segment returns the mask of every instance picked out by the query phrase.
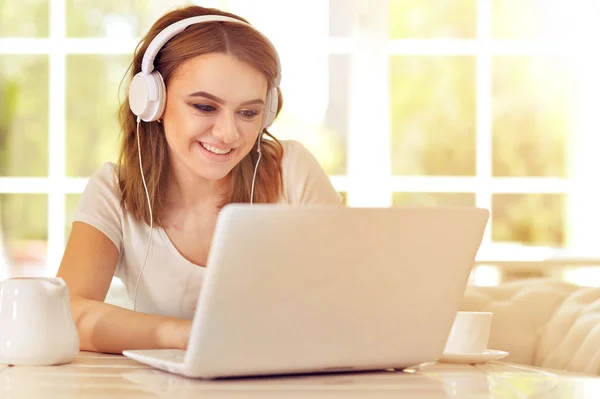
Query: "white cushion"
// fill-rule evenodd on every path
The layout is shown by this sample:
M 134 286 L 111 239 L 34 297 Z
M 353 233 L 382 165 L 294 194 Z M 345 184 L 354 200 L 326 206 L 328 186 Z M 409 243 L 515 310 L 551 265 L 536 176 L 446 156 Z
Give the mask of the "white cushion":
M 516 363 L 531 365 L 536 365 L 538 343 L 546 325 L 562 302 L 573 292 L 577 290 L 577 286 L 558 281 L 537 279 L 533 280 L 523 280 L 494 287 L 484 287 L 468 286 L 460 310 L 481 311 L 489 311 L 494 313 L 488 348 L 493 349 L 508 351 L 510 355 L 504 360 Z
M 534 364 L 543 367 L 582 372 L 596 375 L 600 374 L 600 288 L 579 288 L 565 299 L 563 303 L 559 306 L 541 332 Z

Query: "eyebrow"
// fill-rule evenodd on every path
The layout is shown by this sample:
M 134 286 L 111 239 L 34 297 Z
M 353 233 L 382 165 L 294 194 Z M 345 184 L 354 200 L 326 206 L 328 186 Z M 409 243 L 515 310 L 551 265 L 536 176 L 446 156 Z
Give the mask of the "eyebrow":
M 206 92 L 202 91 L 198 91 L 193 93 L 192 93 L 188 96 L 191 97 L 203 97 L 214 101 L 220 104 L 225 104 L 225 100 L 222 99 L 216 96 Z M 265 102 L 261 99 L 254 99 L 252 100 L 246 101 L 240 104 L 241 105 L 262 104 Z

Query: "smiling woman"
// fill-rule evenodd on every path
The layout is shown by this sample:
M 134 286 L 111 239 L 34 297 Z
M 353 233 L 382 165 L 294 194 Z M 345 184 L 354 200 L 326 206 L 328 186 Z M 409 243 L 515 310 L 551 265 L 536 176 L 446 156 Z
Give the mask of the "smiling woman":
M 220 181 L 201 184 L 217 191 L 221 205 L 231 202 L 248 202 L 253 195 L 256 202 L 276 202 L 282 191 L 281 172 L 282 147 L 277 140 L 257 140 L 258 135 L 264 133 L 272 138 L 267 130 L 281 108 L 282 100 L 279 89 L 280 71 L 279 58 L 275 49 L 268 39 L 240 18 L 224 12 L 218 21 L 203 23 L 191 23 L 185 18 L 198 18 L 197 8 L 190 7 L 180 11 L 183 19 L 178 21 L 168 14 L 158 20 L 148 33 L 134 59 L 130 92 L 136 94 L 121 105 L 120 114 L 121 127 L 125 133 L 120 159 L 120 176 L 124 204 L 136 215 L 150 223 L 149 209 L 152 209 L 152 217 L 160 226 L 163 215 L 161 198 L 167 200 L 172 193 L 164 193 L 165 186 L 162 181 L 170 177 L 155 165 L 147 165 L 142 174 L 148 178 L 148 191 L 152 194 L 147 207 L 142 178 L 138 173 L 137 134 L 134 117 L 129 108 L 143 120 L 150 123 L 140 125 L 141 135 L 156 138 L 141 143 L 142 152 L 153 154 L 152 161 L 168 157 L 171 169 L 186 179 L 193 179 L 206 173 L 217 173 L 212 177 L 218 181 L 231 171 L 230 182 L 225 188 Z M 232 163 L 220 162 L 213 166 L 198 164 L 213 154 L 197 144 L 208 129 L 214 137 L 203 143 L 214 146 L 234 144 L 237 149 L 229 156 Z M 267 108 L 253 109 L 259 117 L 234 123 L 227 115 L 245 115 L 231 112 L 231 106 L 240 107 L 242 102 L 258 99 L 269 104 Z M 145 102 L 147 80 L 152 81 L 158 93 L 166 92 L 166 96 L 159 95 L 158 102 Z M 197 92 L 209 93 L 213 98 L 213 103 L 198 103 L 188 97 Z M 264 167 L 257 169 L 256 180 L 250 171 L 259 163 L 258 154 Z M 211 118 L 189 117 L 192 110 L 198 115 L 209 114 Z M 263 145 L 261 153 L 250 151 L 253 145 Z M 192 160 L 192 154 L 198 154 L 197 146 L 205 157 Z M 210 161 L 228 161 L 220 157 L 209 157 Z M 251 186 L 254 180 L 257 184 L 255 193 Z M 222 98 L 221 104 L 214 101 L 214 97 Z M 202 196 L 196 187 L 193 194 Z M 198 167 L 204 171 L 198 176 Z M 160 127 L 162 117 L 165 123 Z
M 74 213 L 72 229 L 58 275 L 64 278 L 70 289 L 73 314 L 80 334 L 82 349 L 109 352 L 140 348 L 186 348 L 191 325 L 191 320 L 202 281 L 217 217 L 224 204 L 253 202 L 269 203 L 342 205 L 342 199 L 313 155 L 298 142 L 277 140 L 267 130 L 281 109 L 282 102 L 279 84 L 281 73 L 278 54 L 269 40 L 239 17 L 213 9 L 190 6 L 166 14 L 153 25 L 136 50 L 130 72 L 131 80 L 128 101 L 122 103 L 119 114 L 122 133 L 121 153 L 118 164 L 106 163 L 89 181 Z M 113 274 L 122 280 L 134 305 L 133 311 L 104 303 Z

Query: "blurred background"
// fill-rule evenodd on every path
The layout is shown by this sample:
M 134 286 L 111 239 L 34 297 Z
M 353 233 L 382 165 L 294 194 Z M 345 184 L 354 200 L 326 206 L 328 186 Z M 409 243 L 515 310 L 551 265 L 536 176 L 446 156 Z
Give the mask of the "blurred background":
M 474 284 L 489 285 L 520 278 L 552 276 L 584 285 L 600 285 L 600 231 L 600 155 L 600 45 L 600 2 L 593 0 L 308 0 L 297 2 L 270 0 L 44 0 L 1 0 L 0 5 L 0 280 L 10 276 L 55 275 L 70 229 L 72 213 L 90 175 L 106 161 L 116 161 L 119 133 L 115 112 L 126 88 L 119 86 L 140 37 L 163 12 L 189 3 L 220 8 L 243 16 L 274 41 L 282 59 L 284 107 L 272 130 L 278 138 L 300 140 L 316 155 L 349 206 L 474 205 L 490 208 L 492 215 L 471 280 Z

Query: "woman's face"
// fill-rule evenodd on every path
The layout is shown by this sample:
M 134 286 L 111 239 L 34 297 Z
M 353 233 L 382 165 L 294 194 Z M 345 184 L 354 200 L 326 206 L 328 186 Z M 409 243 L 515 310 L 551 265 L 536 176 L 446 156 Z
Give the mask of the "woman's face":
M 176 69 L 168 83 L 165 111 L 162 118 L 172 166 L 176 170 L 191 172 L 199 177 L 209 180 L 218 180 L 224 178 L 252 149 L 261 129 L 268 85 L 266 77 L 260 71 L 228 54 L 211 53 L 188 60 Z

